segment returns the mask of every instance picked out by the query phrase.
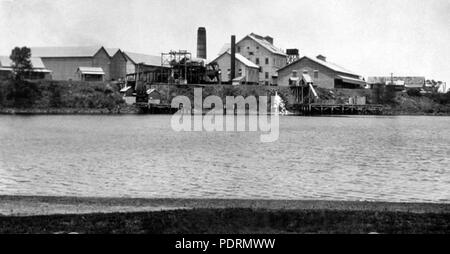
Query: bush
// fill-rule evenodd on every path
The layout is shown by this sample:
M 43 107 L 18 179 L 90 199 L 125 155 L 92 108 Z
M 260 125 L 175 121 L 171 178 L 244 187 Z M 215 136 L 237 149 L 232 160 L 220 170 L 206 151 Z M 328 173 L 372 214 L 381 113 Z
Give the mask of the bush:
M 416 97 L 420 97 L 421 95 L 421 89 L 415 88 L 413 89 L 409 89 L 407 90 L 407 94 L 410 96 Z

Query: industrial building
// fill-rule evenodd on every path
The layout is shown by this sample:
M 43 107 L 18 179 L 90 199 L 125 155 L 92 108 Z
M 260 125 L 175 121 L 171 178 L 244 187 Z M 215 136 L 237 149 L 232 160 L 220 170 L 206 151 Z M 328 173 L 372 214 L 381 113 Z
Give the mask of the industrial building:
M 401 87 L 402 89 L 407 88 L 417 88 L 415 89 L 421 88 L 425 86 L 426 81 L 425 77 L 421 76 L 371 76 L 367 78 L 367 83 L 372 86 L 378 84 L 389 85 L 393 85 Z
M 220 70 L 220 78 L 223 83 L 244 84 L 259 84 L 259 66 L 255 64 L 240 54 L 235 52 L 235 56 L 236 60 L 235 63 L 236 77 L 232 79 L 231 76 L 231 55 L 230 51 L 225 51 L 210 63 L 215 63 L 219 66 Z
M 152 71 L 156 69 L 161 67 L 162 63 L 161 60 L 161 56 L 148 55 L 119 50 L 112 56 L 110 68 L 111 72 L 111 79 L 114 80 L 124 79 L 127 75 L 132 74 L 138 72 L 145 72 Z
M 307 74 L 312 77 L 314 85 L 319 87 L 331 89 L 336 88 L 364 88 L 366 82 L 361 77 L 361 75 L 357 74 L 331 62 L 327 61 L 325 56 L 319 55 L 315 58 L 306 56 L 302 57 L 286 66 L 278 70 L 278 85 L 282 86 L 286 86 L 290 85 L 290 81 L 295 73 L 303 74 Z
M 281 68 L 285 66 L 287 61 L 287 55 L 280 49 L 274 46 L 274 41 L 272 37 L 268 36 L 263 37 L 254 33 L 250 33 L 252 34 L 247 35 L 236 43 L 236 53 L 240 54 L 252 62 L 260 67 L 259 74 L 259 81 L 261 85 L 277 85 L 277 71 Z
M 26 78 L 31 79 L 48 79 L 50 78 L 51 70 L 48 70 L 43 63 L 40 57 L 31 57 L 30 60 L 32 65 L 32 69 L 26 76 Z M 12 64 L 13 66 L 12 60 L 8 57 L 10 56 L 0 56 L 0 78 L 4 79 L 12 77 L 13 71 Z
M 101 68 L 104 73 L 104 80 L 110 80 L 111 75 L 110 72 L 110 56 L 104 47 L 32 47 L 31 50 L 32 57 L 40 57 L 45 67 L 52 71 L 52 79 L 59 80 L 80 80 L 81 77 L 77 70 L 81 67 L 96 67 Z

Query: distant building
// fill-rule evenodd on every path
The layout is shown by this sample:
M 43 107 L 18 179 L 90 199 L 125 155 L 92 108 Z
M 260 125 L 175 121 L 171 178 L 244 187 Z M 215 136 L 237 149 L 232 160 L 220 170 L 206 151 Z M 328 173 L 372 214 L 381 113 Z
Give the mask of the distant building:
M 77 72 L 79 67 L 96 67 L 101 68 L 104 73 L 104 80 L 110 80 L 110 56 L 104 47 L 31 47 L 31 53 L 33 57 L 40 57 L 46 67 L 52 71 L 52 78 L 56 80 L 80 80 L 80 76 Z
M 264 37 L 253 33 L 251 33 L 236 43 L 236 53 L 238 53 L 260 67 L 259 72 L 259 83 L 263 85 L 277 85 L 277 70 L 285 66 L 287 61 L 287 56 L 284 51 L 274 46 L 273 42 L 273 38 L 269 36 Z
M 312 79 L 315 86 L 331 89 L 336 88 L 363 88 L 366 84 L 359 74 L 357 74 L 333 63 L 327 61 L 325 56 L 319 55 L 316 58 L 305 56 L 278 70 L 278 86 L 288 86 L 290 79 L 295 73 L 304 74 L 308 74 Z
M 259 66 L 255 64 L 240 54 L 236 52 L 236 64 L 235 68 L 236 72 L 236 78 L 230 81 L 231 73 L 231 55 L 229 51 L 224 52 L 210 63 L 217 63 L 221 72 L 220 77 L 222 82 L 238 84 L 259 84 Z
M 116 80 L 125 78 L 127 74 L 132 74 L 138 72 L 151 71 L 161 67 L 161 56 L 148 55 L 119 50 L 114 54 L 111 60 L 111 79 Z
M 372 86 L 376 84 L 391 85 L 403 86 L 403 88 L 411 89 L 412 88 L 422 88 L 424 87 L 426 82 L 425 77 L 419 76 L 372 76 L 367 78 L 367 83 Z
M 26 78 L 31 79 L 50 79 L 50 77 L 51 71 L 47 69 L 41 59 L 42 58 L 36 57 L 31 57 L 31 59 L 30 60 L 33 68 L 32 69 L 26 76 Z M 12 67 L 13 63 L 9 56 L 0 56 L 0 78 L 4 78 L 3 79 L 12 77 L 13 68 Z

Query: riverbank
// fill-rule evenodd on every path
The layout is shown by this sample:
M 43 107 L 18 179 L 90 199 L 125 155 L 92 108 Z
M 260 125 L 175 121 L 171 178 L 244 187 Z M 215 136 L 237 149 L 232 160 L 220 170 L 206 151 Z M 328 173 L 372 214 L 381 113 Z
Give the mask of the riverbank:
M 126 104 L 120 92 L 120 86 L 116 83 L 98 82 L 64 81 L 41 80 L 35 81 L 22 81 L 2 80 L 0 84 L 0 114 L 137 114 L 141 112 L 136 106 Z M 379 91 L 371 89 L 331 89 L 317 88 L 320 98 L 333 104 L 347 104 L 350 97 L 365 97 L 368 104 L 379 104 L 383 105 L 382 115 L 450 115 L 450 94 L 430 94 L 426 95 L 416 94 L 409 94 L 405 92 L 394 92 L 389 96 L 383 94 Z M 293 104 L 295 99 L 289 87 L 245 85 L 240 86 L 220 85 L 203 85 L 202 90 L 203 98 L 211 95 L 218 96 L 223 100 L 228 96 L 270 96 L 276 93 L 284 100 L 287 111 L 292 111 Z M 175 96 L 187 96 L 193 103 L 195 85 L 187 86 L 182 86 L 162 84 L 155 84 L 151 86 L 162 95 L 163 103 L 169 104 Z
M 108 115 L 131 114 L 139 114 L 140 112 L 138 108 L 131 105 L 122 104 L 113 109 L 101 108 L 4 108 L 0 107 L 0 114 L 9 115 Z
M 71 232 L 84 233 L 368 233 L 372 232 L 385 233 L 450 233 L 450 204 L 422 203 L 355 202 L 351 201 L 261 200 L 192 199 L 157 199 L 46 197 L 20 196 L 0 196 L 0 233 L 67 233 Z

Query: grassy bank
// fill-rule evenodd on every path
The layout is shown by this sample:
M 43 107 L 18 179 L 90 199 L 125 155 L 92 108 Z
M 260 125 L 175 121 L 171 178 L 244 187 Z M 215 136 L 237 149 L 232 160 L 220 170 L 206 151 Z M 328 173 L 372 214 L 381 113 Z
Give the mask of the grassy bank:
M 2 80 L 0 84 L 0 113 L 11 114 L 100 114 L 123 113 L 139 113 L 138 109 L 133 106 L 126 105 L 119 91 L 119 86 L 102 82 L 58 81 L 45 80 L 35 81 L 22 81 Z M 335 104 L 343 104 L 348 103 L 349 97 L 360 96 L 366 96 L 367 103 L 384 105 L 383 114 L 390 115 L 450 115 L 450 93 L 444 94 L 429 94 L 423 95 L 416 92 L 397 92 L 386 89 L 329 89 L 317 88 L 321 100 L 331 101 Z M 292 110 L 292 105 L 295 101 L 290 87 L 253 86 L 208 85 L 202 87 L 202 98 L 212 95 L 220 97 L 225 102 L 226 96 L 257 96 L 268 96 L 272 96 L 277 92 L 285 102 L 288 110 Z M 162 103 L 170 103 L 175 96 L 183 95 L 194 101 L 194 86 L 177 86 L 160 84 L 151 86 L 162 94 Z
M 195 233 L 329 233 L 360 233 L 364 234 L 372 232 L 395 234 L 400 233 L 450 233 L 450 214 L 440 214 L 430 213 L 420 214 L 401 212 L 314 210 L 273 210 L 241 208 L 228 208 L 226 209 L 205 209 L 179 210 L 152 212 L 122 213 L 71 215 L 57 215 L 18 217 L 0 217 L 0 233 L 67 233 L 71 232 L 86 233 L 180 233 L 188 234 Z
M 133 109 L 127 106 L 124 102 L 119 92 L 119 87 L 101 82 L 59 81 L 50 81 L 46 80 L 34 81 L 24 81 L 4 80 L 0 82 L 0 112 L 11 114 L 17 113 L 44 114 L 65 114 L 80 113 L 87 114 L 110 113 L 124 113 L 133 112 Z

